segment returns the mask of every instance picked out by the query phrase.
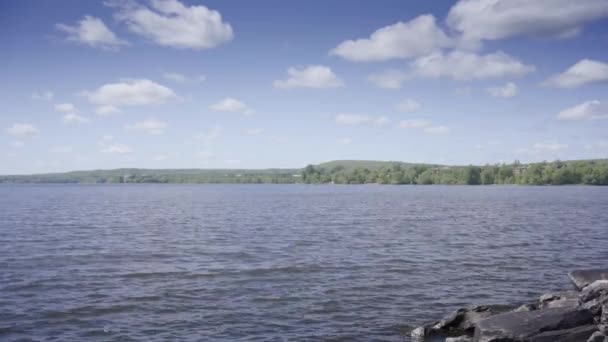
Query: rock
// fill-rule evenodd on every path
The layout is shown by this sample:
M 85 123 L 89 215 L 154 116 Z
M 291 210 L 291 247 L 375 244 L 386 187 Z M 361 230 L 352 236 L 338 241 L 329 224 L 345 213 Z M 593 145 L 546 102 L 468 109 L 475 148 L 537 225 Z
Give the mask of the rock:
M 593 316 L 588 310 L 580 310 L 574 307 L 563 307 L 529 311 L 511 312 L 495 315 L 478 322 L 475 331 L 475 342 L 488 342 L 527 341 L 536 335 L 550 331 L 570 329 L 584 325 L 593 324 Z
M 461 336 L 457 337 L 449 337 L 445 339 L 445 342 L 472 342 L 474 341 L 472 337 L 468 336 Z
M 602 306 L 602 311 L 600 320 L 600 324 L 605 325 L 603 326 L 608 326 L 608 304 L 606 304 Z
M 580 290 L 586 286 L 598 280 L 608 280 L 608 269 L 591 269 L 587 270 L 577 270 L 573 271 L 568 274 L 569 277 L 574 284 L 577 289 Z
M 483 306 L 478 306 L 470 308 L 461 308 L 447 316 L 438 323 L 431 327 L 431 332 L 439 332 L 452 335 L 457 334 L 463 334 L 468 332 L 472 333 L 477 323 L 481 320 L 494 315 L 507 312 L 513 309 L 511 306 L 501 305 L 485 305 Z
M 552 294 L 545 294 L 540 297 L 539 303 L 539 308 L 555 308 L 560 307 L 575 306 L 579 305 L 579 293 L 574 291 L 568 291 Z
M 413 342 L 423 342 L 426 334 L 425 327 L 419 327 L 412 330 L 412 332 L 410 334 Z
M 587 341 L 588 342 L 608 342 L 608 337 L 604 334 L 598 331 L 592 334 Z
M 536 310 L 538 309 L 538 305 L 534 304 L 523 304 L 512 311 L 518 312 L 521 311 L 531 311 Z
M 579 296 L 580 301 L 584 303 L 602 296 L 608 295 L 608 280 L 599 280 L 590 284 L 583 288 Z
M 584 326 L 568 329 L 544 332 L 536 335 L 529 340 L 532 342 L 581 342 L 585 341 L 597 331 L 597 327 L 594 325 L 586 325 Z

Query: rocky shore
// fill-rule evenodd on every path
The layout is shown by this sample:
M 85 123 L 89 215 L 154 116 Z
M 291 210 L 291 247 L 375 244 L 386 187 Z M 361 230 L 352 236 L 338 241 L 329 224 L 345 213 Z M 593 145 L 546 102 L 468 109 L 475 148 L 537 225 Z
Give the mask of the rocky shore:
M 498 305 L 479 306 L 459 309 L 439 321 L 416 328 L 411 332 L 412 340 L 418 342 L 608 342 L 608 268 L 606 269 L 580 270 L 573 271 L 568 274 L 576 290 L 544 294 L 535 302 L 518 306 Z

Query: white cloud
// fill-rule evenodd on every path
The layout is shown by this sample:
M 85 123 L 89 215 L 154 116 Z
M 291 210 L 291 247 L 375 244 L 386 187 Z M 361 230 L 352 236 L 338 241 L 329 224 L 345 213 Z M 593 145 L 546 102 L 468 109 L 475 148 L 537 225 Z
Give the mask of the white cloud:
M 172 72 L 167 72 L 163 74 L 163 77 L 168 80 L 179 83 L 200 83 L 205 81 L 207 76 L 201 75 L 194 77 L 190 77 L 180 73 Z
M 424 128 L 424 132 L 426 133 L 435 134 L 445 134 L 450 132 L 450 128 L 446 126 L 440 125 L 438 126 L 431 126 Z
M 144 132 L 150 134 L 157 135 L 164 134 L 165 130 L 168 126 L 166 122 L 152 118 L 139 122 L 132 125 L 127 125 L 126 128 L 130 130 Z
M 164 155 L 157 155 L 153 157 L 153 160 L 156 161 L 164 161 L 169 158 L 168 156 Z
M 521 148 L 516 151 L 516 153 L 523 154 L 537 155 L 543 153 L 551 153 L 551 155 L 555 156 L 555 153 L 567 149 L 569 145 L 556 142 L 540 142 L 534 144 L 530 147 L 525 148 Z
M 378 87 L 386 89 L 401 89 L 402 83 L 409 79 L 408 75 L 405 71 L 392 69 L 394 70 L 387 70 L 382 72 L 370 74 L 367 79 Z
M 210 106 L 211 110 L 219 112 L 233 112 L 240 113 L 246 115 L 250 115 L 255 112 L 244 103 L 234 98 L 228 97 Z
M 112 141 L 114 140 L 114 136 L 110 135 L 104 135 L 104 137 L 103 135 L 101 139 L 102 141 L 103 142 Z
M 6 127 L 6 132 L 11 135 L 18 137 L 31 137 L 36 135 L 40 132 L 39 131 L 36 127 L 31 124 L 25 123 L 16 123 L 11 126 L 7 128 Z
M 81 116 L 79 110 L 73 104 L 69 103 L 63 103 L 55 105 L 55 111 L 65 114 L 62 119 L 64 123 L 72 124 L 73 123 L 81 124 L 82 123 L 86 123 L 90 121 L 88 118 Z
M 69 113 L 64 115 L 62 119 L 64 123 L 70 124 L 74 123 L 79 124 L 91 122 L 88 118 L 82 116 L 76 113 Z
M 165 103 L 169 100 L 177 98 L 176 94 L 169 88 L 149 80 L 145 79 L 126 79 L 121 82 L 106 84 L 91 92 L 86 91 L 82 93 L 91 103 L 102 106 L 134 106 L 157 105 Z
M 195 136 L 195 138 L 199 140 L 203 140 L 206 143 L 210 143 L 215 141 L 221 136 L 222 132 L 223 131 L 221 126 L 217 125 L 216 125 L 206 132 L 200 133 Z
M 404 99 L 395 106 L 396 111 L 407 112 L 412 112 L 417 111 L 422 107 L 421 104 L 416 101 L 412 99 Z
M 580 32 L 584 24 L 599 19 L 608 15 L 608 6 L 605 0 L 513 0 L 461 0 L 450 9 L 446 22 L 448 26 L 458 32 L 462 33 L 464 39 L 469 41 L 482 40 L 496 40 L 519 35 L 527 35 L 557 37 L 569 37 L 574 36 Z
M 89 16 L 86 16 L 73 26 L 62 24 L 57 24 L 55 28 L 67 34 L 67 40 L 88 45 L 94 47 L 98 47 L 106 49 L 117 49 L 122 45 L 126 45 L 128 43 L 120 39 L 107 27 L 101 19 Z
M 131 31 L 153 41 L 159 45 L 177 48 L 204 49 L 212 48 L 233 39 L 233 30 L 230 24 L 223 21 L 219 12 L 200 5 L 187 6 L 176 0 L 150 0 L 151 7 L 137 5 L 123 6 L 115 16 L 120 20 L 125 22 Z
M 608 149 L 608 141 L 597 141 L 597 142 L 590 144 L 585 145 L 585 148 L 587 149 L 594 150 L 592 149 L 604 150 Z
M 358 62 L 381 61 L 398 58 L 406 58 L 417 57 L 429 54 L 435 52 L 441 48 L 451 46 L 452 42 L 436 24 L 434 16 L 430 15 L 421 15 L 405 23 L 401 22 L 381 28 L 376 31 L 368 38 L 344 41 L 330 51 L 330 55 L 336 55 L 349 60 Z
M 379 126 L 388 124 L 390 121 L 389 117 L 383 116 L 376 117 L 365 115 L 357 114 L 341 113 L 336 116 L 335 121 L 337 124 L 346 125 L 350 125 L 371 124 Z
M 339 143 L 343 145 L 347 145 L 352 143 L 352 139 L 347 137 L 339 139 Z
M 453 51 L 448 54 L 438 53 L 423 57 L 416 60 L 410 64 L 411 72 L 417 76 L 427 78 L 440 78 L 445 77 L 460 81 L 521 76 L 534 71 L 535 67 L 531 65 L 526 65 L 513 57 L 502 52 L 498 52 L 484 55 L 480 55 L 471 52 Z
M 495 97 L 509 98 L 512 97 L 516 96 L 518 94 L 519 90 L 518 86 L 515 83 L 509 82 L 505 84 L 505 85 L 497 87 L 493 87 L 487 88 L 488 93 Z
M 20 148 L 24 146 L 24 142 L 22 141 L 16 140 L 11 142 L 11 146 L 15 147 L 16 148 Z
M 577 88 L 588 84 L 601 83 L 608 83 L 608 64 L 588 59 L 582 59 L 562 73 L 553 76 L 544 82 L 544 85 L 561 88 Z
M 399 122 L 399 127 L 403 129 L 421 129 L 423 132 L 431 134 L 445 134 L 450 132 L 449 127 L 441 125 L 434 125 L 431 121 L 420 119 L 411 119 L 409 120 L 403 120 Z
M 32 94 L 32 99 L 37 100 L 51 101 L 54 97 L 54 93 L 52 91 L 48 90 L 41 93 L 36 93 Z
M 247 129 L 246 132 L 249 135 L 258 135 L 264 132 L 264 129 L 262 128 L 249 128 L 251 129 Z
M 109 116 L 119 114 L 123 112 L 120 108 L 110 105 L 104 105 L 96 108 L 96 113 L 101 116 Z
M 273 84 L 275 88 L 284 89 L 288 89 L 300 87 L 315 88 L 332 88 L 345 86 L 344 85 L 343 81 L 337 77 L 329 67 L 318 65 L 312 65 L 304 67 L 291 67 L 287 70 L 288 78 L 284 80 L 275 80 Z
M 400 121 L 399 126 L 401 128 L 408 129 L 412 128 L 413 129 L 424 128 L 428 127 L 432 125 L 432 122 L 426 120 L 418 119 L 413 119 L 409 120 L 404 120 Z
M 73 151 L 73 147 L 69 145 L 57 145 L 49 148 L 49 152 L 51 153 L 60 154 L 67 154 L 72 152 Z
M 103 153 L 108 154 L 113 154 L 124 155 L 132 153 L 132 149 L 128 146 L 124 144 L 117 143 L 105 146 L 101 149 L 102 154 Z
M 589 120 L 608 119 L 608 106 L 602 105 L 600 101 L 595 100 L 584 102 L 573 107 L 568 108 L 561 111 L 557 114 L 557 118 L 560 120 L 578 121 L 583 120 Z

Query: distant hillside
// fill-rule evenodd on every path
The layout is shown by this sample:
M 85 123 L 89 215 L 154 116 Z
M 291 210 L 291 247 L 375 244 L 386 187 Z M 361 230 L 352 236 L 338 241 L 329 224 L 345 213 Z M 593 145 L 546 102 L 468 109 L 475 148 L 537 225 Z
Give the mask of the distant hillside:
M 545 185 L 579 184 L 600 185 L 608 185 L 608 159 L 596 160 L 561 161 L 526 164 L 520 163 L 478 166 L 454 166 L 386 161 L 339 160 L 313 165 L 309 165 L 302 169 L 124 169 L 80 171 L 31 175 L 20 175 L 0 176 L 0 183 L 272 183 L 283 184 L 296 183 L 319 184 L 331 183 L 338 184 L 363 184 L 367 183 L 388 184 L 461 184 L 465 185 L 514 184 Z
M 317 165 L 320 168 L 325 168 L 330 170 L 337 167 L 342 168 L 347 171 L 353 171 L 358 168 L 366 168 L 370 170 L 376 170 L 385 167 L 390 167 L 393 165 L 398 164 L 404 167 L 408 167 L 416 165 L 423 165 L 436 166 L 438 165 L 426 164 L 418 164 L 395 161 L 385 161 L 363 160 L 336 160 L 334 161 L 325 162 Z

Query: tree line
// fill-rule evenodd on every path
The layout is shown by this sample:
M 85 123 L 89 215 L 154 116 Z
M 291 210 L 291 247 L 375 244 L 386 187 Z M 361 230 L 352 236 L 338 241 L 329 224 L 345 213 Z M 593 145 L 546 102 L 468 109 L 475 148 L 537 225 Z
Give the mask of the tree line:
M 608 161 L 604 160 L 592 161 L 579 161 L 563 162 L 559 161 L 528 164 L 522 164 L 517 161 L 511 164 L 502 164 L 479 166 L 455 166 L 409 165 L 405 166 L 399 163 L 395 163 L 375 169 L 360 167 L 350 170 L 340 165 L 327 168 L 309 165 L 302 171 L 302 182 L 309 184 L 322 184 L 326 183 L 343 184 L 366 184 L 370 183 L 385 184 L 416 184 L 481 185 L 504 184 L 539 185 L 562 185 L 573 184 L 608 185 Z

